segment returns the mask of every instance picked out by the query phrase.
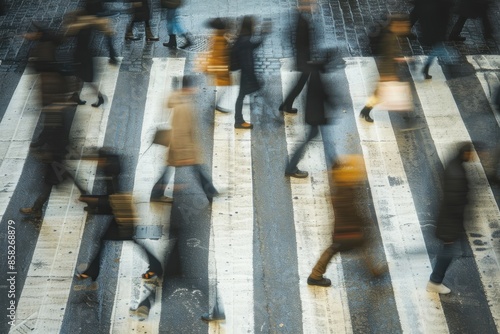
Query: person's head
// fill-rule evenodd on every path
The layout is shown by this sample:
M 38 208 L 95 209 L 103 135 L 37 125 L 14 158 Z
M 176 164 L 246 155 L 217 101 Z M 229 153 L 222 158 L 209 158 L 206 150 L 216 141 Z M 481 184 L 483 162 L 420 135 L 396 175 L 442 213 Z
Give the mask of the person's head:
M 244 16 L 241 24 L 240 35 L 241 36 L 250 36 L 253 34 L 254 26 L 254 20 L 253 16 L 245 15 L 247 16 Z
M 410 31 L 410 24 L 408 15 L 404 14 L 393 14 L 391 15 L 390 15 L 388 19 L 389 19 L 388 29 L 392 32 L 398 35 L 405 35 L 409 33 Z

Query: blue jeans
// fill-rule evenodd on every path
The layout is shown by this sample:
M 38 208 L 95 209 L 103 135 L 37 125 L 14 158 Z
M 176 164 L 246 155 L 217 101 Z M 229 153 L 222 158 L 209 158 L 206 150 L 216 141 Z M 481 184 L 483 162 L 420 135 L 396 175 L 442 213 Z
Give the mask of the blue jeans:
M 433 45 L 431 50 L 429 54 L 425 65 L 427 66 L 431 66 L 432 63 L 435 58 L 438 57 L 445 56 L 446 54 L 446 49 L 443 44 L 443 43 L 440 42 Z
M 177 9 L 167 9 L 167 31 L 169 35 L 181 35 L 185 34 L 185 31 L 182 26 L 181 26 Z
M 462 240 L 459 239 L 451 243 L 443 243 L 439 252 L 436 258 L 436 262 L 434 266 L 432 274 L 430 276 L 430 281 L 438 284 L 442 282 L 445 276 L 447 270 L 454 256 L 456 256 L 460 254 Z

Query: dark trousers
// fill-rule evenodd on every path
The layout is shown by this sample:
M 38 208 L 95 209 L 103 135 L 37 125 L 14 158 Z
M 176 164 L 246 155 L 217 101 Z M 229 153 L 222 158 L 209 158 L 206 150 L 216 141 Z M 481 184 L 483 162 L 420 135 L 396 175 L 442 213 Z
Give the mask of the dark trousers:
M 92 278 L 92 280 L 96 280 L 98 278 L 100 271 L 100 265 L 104 243 L 104 241 L 109 240 L 133 240 L 132 236 L 124 238 L 120 236 L 119 227 L 115 220 L 113 219 L 108 229 L 104 235 L 101 239 L 99 249 L 91 262 L 89 266 L 84 273 Z M 162 276 L 163 270 L 160 261 L 155 257 L 145 248 L 138 244 L 145 251 L 148 258 L 149 264 L 149 271 L 155 272 L 158 276 Z
M 293 89 L 291 91 L 285 99 L 282 105 L 281 105 L 280 109 L 284 110 L 288 110 L 292 108 L 293 102 L 303 89 L 311 73 L 307 72 L 301 72 L 301 75 Z
M 451 263 L 454 256 L 458 255 L 460 249 L 461 243 L 461 239 L 451 243 L 443 243 L 442 247 L 437 255 L 435 264 L 431 275 L 430 276 L 430 281 L 437 283 L 442 283 L 448 268 Z
M 451 32 L 449 36 L 450 40 L 460 35 L 464 25 L 468 18 L 464 16 L 460 16 L 459 18 L 453 27 Z M 482 21 L 483 25 L 483 35 L 486 37 L 491 36 L 492 30 L 491 23 L 489 19 L 488 15 L 486 11 L 484 11 L 484 12 L 480 17 Z
M 202 165 L 198 164 L 192 166 L 194 173 L 199 179 L 202 187 L 207 197 L 213 197 L 218 193 L 213 185 L 211 177 L 202 167 Z M 158 198 L 163 196 L 169 180 L 172 174 L 174 167 L 166 165 L 164 171 L 154 186 L 150 196 L 153 198 Z
M 298 169 L 297 166 L 304 153 L 307 144 L 319 134 L 320 130 L 319 125 L 314 125 L 316 126 L 310 126 L 310 130 L 308 135 L 306 141 L 299 146 L 294 153 L 289 163 L 286 168 L 286 172 L 288 173 L 292 173 L 296 171 Z
M 242 111 L 244 99 L 247 94 L 242 92 L 241 88 L 238 95 L 238 96 L 236 100 L 235 107 L 235 124 L 241 124 L 245 122 L 244 118 L 243 117 Z

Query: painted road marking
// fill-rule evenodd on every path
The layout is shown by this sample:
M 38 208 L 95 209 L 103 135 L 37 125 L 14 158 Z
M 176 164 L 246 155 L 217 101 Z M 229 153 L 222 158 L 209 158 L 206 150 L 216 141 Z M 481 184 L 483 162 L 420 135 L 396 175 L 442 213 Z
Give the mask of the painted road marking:
M 419 250 L 426 249 L 412 196 L 392 126 L 387 111 L 377 110 L 372 113 L 376 123 L 369 124 L 357 116 L 373 91 L 378 78 L 378 73 L 374 58 L 346 58 L 347 65 L 345 70 L 348 80 L 358 130 L 360 138 L 373 200 L 390 272 L 394 294 L 403 332 L 411 332 L 426 333 L 431 332 L 448 333 L 448 328 L 439 297 L 435 294 L 426 293 L 426 288 L 431 266 L 427 253 Z M 389 178 L 398 181 L 390 183 Z
M 478 157 L 476 156 L 475 161 L 466 165 L 470 183 L 470 202 L 469 207 L 473 221 L 468 223 L 469 228 L 467 234 L 478 268 L 479 273 L 492 316 L 498 329 L 500 329 L 500 300 L 497 295 L 500 290 L 500 239 L 492 237 L 500 232 L 498 224 L 491 223 L 500 221 L 500 212 Z M 417 79 L 420 75 L 414 68 L 411 72 L 420 101 L 425 115 L 429 130 L 433 139 L 443 165 L 457 150 L 457 143 L 471 140 L 442 70 L 440 66 L 431 66 L 432 80 L 421 81 Z

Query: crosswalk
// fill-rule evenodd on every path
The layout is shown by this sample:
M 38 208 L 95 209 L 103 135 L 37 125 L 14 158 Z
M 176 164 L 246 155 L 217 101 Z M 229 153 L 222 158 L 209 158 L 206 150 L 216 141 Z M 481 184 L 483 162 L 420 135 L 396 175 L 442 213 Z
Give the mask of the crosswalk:
M 19 81 L 0 122 L 0 170 L 1 174 L 0 211 L 2 229 L 12 219 L 19 227 L 16 245 L 26 245 L 17 258 L 16 325 L 1 327 L 0 332 L 21 333 L 66 333 L 84 325 L 112 333 L 206 332 L 211 333 L 357 333 L 366 332 L 449 333 L 464 332 L 499 333 L 500 324 L 500 213 L 497 202 L 498 190 L 488 182 L 480 155 L 466 167 L 472 182 L 467 242 L 449 277 L 452 295 L 441 297 L 425 290 L 439 242 L 433 237 L 434 210 L 439 199 L 438 172 L 453 153 L 458 142 L 477 139 L 481 129 L 470 125 L 453 79 L 444 66 L 437 64 L 431 67 L 432 80 L 423 80 L 419 70 L 424 58 L 408 59 L 408 75 L 412 85 L 416 108 L 414 113 L 422 127 L 410 132 L 398 131 L 402 115 L 375 108 L 372 114 L 375 121 L 372 125 L 356 117 L 373 90 L 378 74 L 374 58 L 345 58 L 345 67 L 323 77 L 330 87 L 342 85 L 343 108 L 334 111 L 336 123 L 323 127 L 321 135 L 310 143 L 298 167 L 309 172 L 308 179 L 284 178 L 284 163 L 307 133 L 301 115 L 306 100 L 303 92 L 295 102 L 299 115 L 283 115 L 274 125 L 263 122 L 266 110 L 253 102 L 244 105 L 244 118 L 255 124 L 254 131 L 234 130 L 234 114 L 213 113 L 213 91 L 204 90 L 195 102 L 200 112 L 201 145 L 207 168 L 211 170 L 214 184 L 221 193 L 209 204 L 190 183 L 189 170 L 177 169 L 173 178 L 188 189 L 166 189 L 176 199 L 173 205 L 149 203 L 149 194 L 163 167 L 167 149 L 151 143 L 156 129 L 168 126 L 170 110 L 164 106 L 165 98 L 179 85 L 178 78 L 188 71 L 187 58 L 153 58 L 141 81 L 149 83 L 132 89 L 134 96 L 122 96 L 121 87 L 133 85 L 134 75 L 96 58 L 104 74 L 98 82 L 108 101 L 97 110 L 89 105 L 77 106 L 70 134 L 73 152 L 83 152 L 83 148 L 116 145 L 127 157 L 127 174 L 140 219 L 139 228 L 161 230 L 161 238 L 137 240 L 140 244 L 165 262 L 178 246 L 185 273 L 184 280 L 165 277 L 152 285 L 139 278 L 147 269 L 147 260 L 136 244 L 126 241 L 114 246 L 115 262 L 100 264 L 108 279 L 99 279 L 97 291 L 73 278 L 81 257 L 84 231 L 91 217 L 82 209 L 77 188 L 70 183 L 53 189 L 39 230 L 29 227 L 17 211 L 36 197 L 37 189 L 26 190 L 26 176 L 34 167 L 28 151 L 40 113 L 37 101 L 38 76 L 27 69 Z M 365 278 L 350 253 L 335 255 L 325 275 L 333 280 L 331 288 L 309 287 L 306 280 L 319 255 L 330 243 L 334 220 L 327 171 L 333 151 L 364 155 L 368 177 L 370 202 L 365 213 L 371 217 L 376 244 L 373 251 L 388 267 L 388 273 L 379 279 Z M 500 119 L 491 102 L 492 93 L 500 84 L 497 71 L 500 58 L 492 56 L 469 56 L 469 66 L 475 70 L 469 97 L 490 108 L 478 111 L 498 131 Z M 281 71 L 270 79 L 279 85 L 276 102 L 289 92 L 297 77 L 290 59 L 281 59 Z M 90 191 L 96 183 L 96 162 L 69 161 L 69 167 Z M 149 316 L 144 321 L 132 311 L 149 295 L 154 296 Z M 205 323 L 200 320 L 201 313 L 224 312 L 225 320 Z M 95 307 L 96 316 L 78 320 L 82 307 Z M 182 233 L 172 239 L 169 233 L 172 224 L 183 225 Z M 232 87 L 223 104 L 234 105 L 236 87 Z M 75 300 L 96 299 L 98 304 L 73 306 Z M 91 100 L 91 89 L 84 87 L 81 98 Z M 29 243 L 20 232 L 26 230 L 36 237 Z M 339 147 L 339 136 L 349 136 L 346 147 Z M 7 295 L 6 286 L 1 286 L 1 293 Z M 6 237 L 0 243 L 7 250 Z M 117 128 L 125 121 L 127 128 Z

